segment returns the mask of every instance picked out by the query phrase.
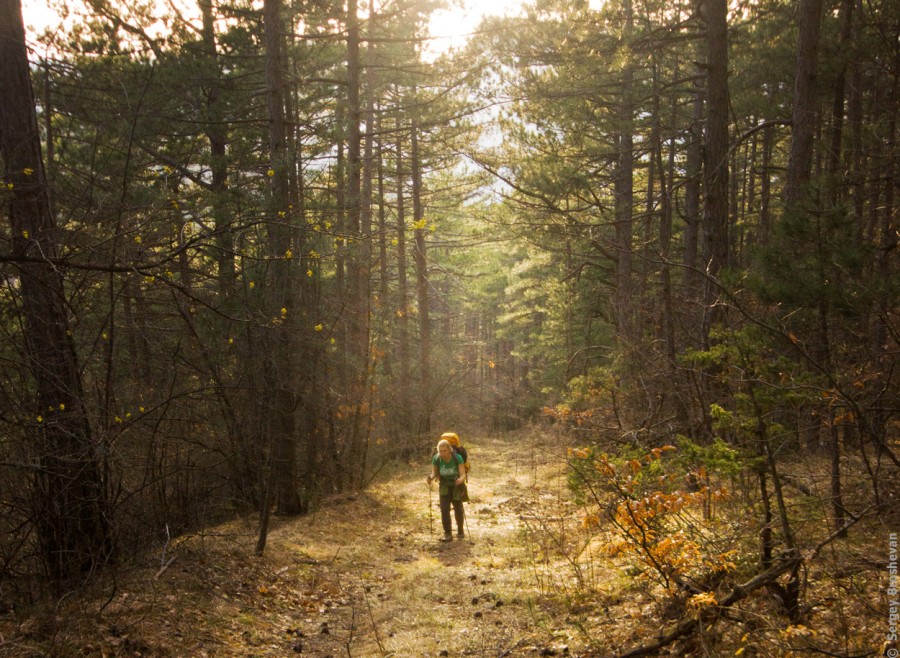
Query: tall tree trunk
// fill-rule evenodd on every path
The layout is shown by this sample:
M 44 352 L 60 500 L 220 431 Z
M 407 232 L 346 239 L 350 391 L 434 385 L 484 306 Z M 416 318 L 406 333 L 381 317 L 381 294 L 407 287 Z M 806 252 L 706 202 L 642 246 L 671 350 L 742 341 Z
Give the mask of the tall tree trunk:
M 763 129 L 762 160 L 761 170 L 760 192 L 759 243 L 765 247 L 769 244 L 771 233 L 771 180 L 772 152 L 774 137 L 774 126 L 770 125 Z
M 384 154 L 385 146 L 383 141 L 380 137 L 377 142 L 377 160 L 376 164 L 377 182 L 378 216 L 377 224 L 378 242 L 379 294 L 383 333 L 389 341 L 387 325 L 392 322 L 394 318 L 385 315 L 391 307 L 389 300 L 390 294 L 388 256 L 388 234 L 387 225 L 385 189 L 385 161 Z M 390 380 L 393 374 L 392 350 L 386 348 L 383 363 L 385 376 Z M 380 116 L 377 122 L 376 131 L 381 135 L 383 128 L 383 124 Z M 385 324 L 384 317 L 388 317 Z
M 817 59 L 822 10 L 822 0 L 800 0 L 799 5 L 797 51 L 796 56 L 792 119 L 792 137 L 785 184 L 785 203 L 789 211 L 798 209 L 806 197 L 811 176 L 814 138 L 818 124 L 816 108 L 816 79 Z
M 346 273 L 347 269 L 346 252 L 343 242 L 343 238 L 347 233 L 347 187 L 347 151 L 345 141 L 345 103 L 339 101 L 335 114 L 337 150 L 335 165 L 335 200 L 336 208 L 335 231 L 338 238 L 335 248 L 336 272 L 336 287 L 340 295 L 346 294 Z M 340 321 L 337 328 L 339 342 L 346 353 L 347 333 L 345 323 Z M 339 377 L 343 377 L 345 369 L 339 368 L 338 373 Z
M 396 160 L 396 209 L 398 302 L 396 311 L 398 318 L 399 397 L 400 419 L 401 425 L 408 433 L 413 417 L 411 406 L 409 380 L 410 374 L 409 323 L 410 297 L 409 293 L 406 236 L 405 180 L 406 174 L 404 167 L 402 134 L 403 130 L 402 122 L 398 112 L 396 132 L 398 136 L 396 147 L 397 151 Z
M 661 212 L 660 233 L 660 247 L 662 298 L 662 327 L 667 365 L 672 379 L 671 384 L 674 390 L 674 403 L 678 422 L 683 431 L 689 431 L 690 423 L 688 409 L 685 403 L 686 396 L 683 392 L 683 375 L 678 366 L 675 321 L 675 307 L 671 271 L 671 247 L 674 211 L 675 165 L 678 148 L 677 129 L 679 108 L 677 100 L 674 96 L 671 100 L 671 136 L 669 140 L 667 160 L 663 167 L 663 145 L 661 141 L 657 150 L 658 166 L 660 173 Z M 674 77 L 678 76 L 677 65 Z M 658 119 L 661 123 L 661 114 Z M 658 130 L 662 132 L 661 125 Z
M 38 464 L 34 479 L 34 510 L 40 554 L 49 575 L 58 582 L 91 571 L 111 555 L 109 502 L 83 396 L 80 369 L 70 327 L 63 280 L 53 260 L 57 258 L 59 236 L 49 202 L 21 11 L 20 0 L 0 0 L 0 148 L 5 166 L 5 182 L 9 190 L 9 213 L 12 237 L 12 253 L 17 260 L 25 322 L 25 334 L 28 363 L 35 382 L 35 452 Z
M 847 60 L 843 60 L 835 85 L 832 109 L 832 120 L 828 167 L 829 181 L 831 188 L 831 205 L 837 205 L 844 195 L 844 186 L 840 179 L 844 119 L 845 109 Z M 841 13 L 843 21 L 841 36 L 840 56 L 848 58 L 851 44 L 853 17 L 854 0 L 842 0 L 841 7 Z
M 694 302 L 699 299 L 698 251 L 701 219 L 702 149 L 703 120 L 705 103 L 704 98 L 704 79 L 702 72 L 698 70 L 695 78 L 692 103 L 692 119 L 690 124 L 685 169 L 685 183 L 684 220 L 686 225 L 684 233 L 683 258 L 684 265 L 683 294 L 685 299 Z
M 360 228 L 356 253 L 357 257 L 356 312 L 359 334 L 356 338 L 361 353 L 356 378 L 358 389 L 357 398 L 354 402 L 354 450 L 352 456 L 352 467 L 356 485 L 361 487 L 364 482 L 372 424 L 371 402 L 372 392 L 370 384 L 374 364 L 371 355 L 370 343 L 371 335 L 371 279 L 373 203 L 375 119 L 374 35 L 375 17 L 374 1 L 370 0 L 368 10 L 368 39 L 366 49 L 364 74 L 365 84 L 365 137 L 362 161 L 362 173 L 360 207 Z
M 369 367 L 369 288 L 372 174 L 371 123 L 368 108 L 366 112 L 366 130 L 365 141 L 361 129 L 363 110 L 360 94 L 363 87 L 362 64 L 360 50 L 361 39 L 358 12 L 358 0 L 347 0 L 348 116 L 348 179 L 347 184 L 349 252 L 348 291 L 348 337 L 345 347 L 348 359 L 347 405 L 351 410 L 348 420 L 347 448 L 344 459 L 351 486 L 361 485 L 365 446 L 364 414 Z
M 730 248 L 729 240 L 728 193 L 728 135 L 729 97 L 727 78 L 728 58 L 727 29 L 727 0 L 704 0 L 703 5 L 706 22 L 707 74 L 707 99 L 704 153 L 704 205 L 703 209 L 704 255 L 706 259 L 708 276 L 704 293 L 705 308 L 702 341 L 707 345 L 711 326 L 721 319 L 719 308 L 715 303 L 718 293 L 716 285 L 718 276 L 729 263 Z
M 418 118 L 414 116 L 411 128 L 411 157 L 414 234 L 415 243 L 414 254 L 417 282 L 418 315 L 420 334 L 419 369 L 420 375 L 420 385 L 419 416 L 417 427 L 419 437 L 430 433 L 431 405 L 431 386 L 430 367 L 431 335 L 429 306 L 427 260 L 424 221 L 424 210 L 421 198 L 422 194 L 422 174 L 419 148 L 418 144 L 419 136 Z
M 205 127 L 206 135 L 210 144 L 210 158 L 212 205 L 212 212 L 215 225 L 219 291 L 227 298 L 233 295 L 236 276 L 233 233 L 226 201 L 227 187 L 227 162 L 226 158 L 227 132 L 224 121 L 221 97 L 220 74 L 214 24 L 215 19 L 211 0 L 200 0 L 200 5 L 202 20 L 202 37 L 206 76 L 203 82 L 207 89 Z
M 616 272 L 616 297 L 615 301 L 617 330 L 620 345 L 628 349 L 632 349 L 634 340 L 632 286 L 632 251 L 634 159 L 633 124 L 634 105 L 633 94 L 634 67 L 632 62 L 628 60 L 623 71 L 622 94 L 619 111 L 622 128 L 617 138 L 618 144 L 618 160 L 615 181 L 615 208 Z M 624 37 L 626 49 L 630 48 L 633 25 L 633 9 L 631 0 L 625 0 L 625 26 Z
M 809 223 L 819 221 L 810 209 L 809 189 L 812 172 L 815 136 L 819 126 L 817 111 L 816 86 L 819 38 L 822 15 L 822 0 L 799 0 L 798 37 L 796 55 L 792 121 L 792 137 L 785 184 L 785 204 L 787 213 L 803 213 Z M 840 466 L 841 450 L 838 431 L 833 422 L 828 442 L 832 464 L 831 479 L 833 521 L 836 529 L 843 526 L 845 517 L 841 494 L 841 475 Z M 817 322 L 814 356 L 823 370 L 830 373 L 833 369 L 829 331 L 829 311 L 827 299 L 821 298 L 817 305 Z M 824 285 L 828 275 L 825 270 L 827 254 L 818 253 L 820 283 Z M 839 88 L 833 111 L 842 117 L 843 109 L 843 90 Z M 848 37 L 851 25 L 845 23 L 844 30 Z M 832 134 L 832 139 L 840 140 L 840 131 Z
M 347 182 L 347 234 L 350 238 L 348 279 L 349 295 L 348 341 L 344 348 L 349 351 L 351 380 L 355 379 L 354 373 L 365 366 L 366 344 L 361 343 L 364 321 L 362 314 L 364 305 L 363 272 L 364 267 L 361 254 L 363 201 L 362 188 L 362 134 L 360 129 L 362 117 L 360 94 L 361 84 L 360 37 L 357 0 L 347 0 L 347 70 L 348 74 L 347 109 L 347 127 L 348 131 L 347 154 L 348 177 Z
M 289 515 L 300 513 L 302 508 L 297 486 L 294 372 L 295 368 L 295 353 L 293 319 L 297 312 L 293 288 L 293 250 L 288 165 L 290 159 L 287 149 L 287 134 L 285 110 L 284 59 L 282 51 L 283 32 L 281 20 L 282 0 L 264 0 L 266 60 L 267 104 L 269 121 L 270 199 L 268 237 L 270 251 L 268 301 L 266 306 L 273 319 L 273 348 L 265 357 L 268 365 L 267 382 L 268 391 L 267 399 L 272 406 L 273 429 L 270 436 L 272 471 L 272 491 L 278 513 Z

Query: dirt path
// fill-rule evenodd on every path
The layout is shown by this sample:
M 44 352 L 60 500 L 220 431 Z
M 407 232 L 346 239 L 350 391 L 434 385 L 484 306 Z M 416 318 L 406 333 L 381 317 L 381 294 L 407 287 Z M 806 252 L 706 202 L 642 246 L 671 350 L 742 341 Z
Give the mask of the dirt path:
M 302 649 L 321 656 L 537 655 L 542 650 L 563 652 L 568 639 L 555 637 L 552 629 L 542 627 L 543 613 L 534 606 L 540 595 L 540 584 L 529 567 L 536 548 L 525 541 L 530 517 L 538 518 L 537 507 L 562 505 L 565 492 L 560 450 L 527 435 L 519 438 L 468 439 L 473 465 L 469 488 L 472 501 L 466 507 L 469 536 L 465 541 L 438 542 L 442 534 L 436 486 L 431 491 L 423 479 L 429 470 L 427 465 L 400 474 L 341 505 L 328 507 L 316 516 L 287 524 L 272 533 L 272 544 L 291 542 L 315 548 L 315 554 L 305 553 L 319 566 L 327 565 L 330 590 L 343 595 L 322 613 L 304 618 L 299 626 Z

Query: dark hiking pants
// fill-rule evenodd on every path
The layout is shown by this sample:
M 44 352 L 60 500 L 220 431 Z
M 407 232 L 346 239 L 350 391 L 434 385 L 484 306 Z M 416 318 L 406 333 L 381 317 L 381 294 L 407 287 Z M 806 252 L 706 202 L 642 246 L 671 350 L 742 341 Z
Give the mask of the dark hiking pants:
M 464 534 L 464 518 L 463 505 L 462 501 L 453 500 L 453 488 L 451 488 L 448 495 L 440 495 L 440 503 L 441 517 L 443 528 L 445 534 L 452 534 L 452 524 L 450 514 L 450 508 L 452 503 L 459 535 Z

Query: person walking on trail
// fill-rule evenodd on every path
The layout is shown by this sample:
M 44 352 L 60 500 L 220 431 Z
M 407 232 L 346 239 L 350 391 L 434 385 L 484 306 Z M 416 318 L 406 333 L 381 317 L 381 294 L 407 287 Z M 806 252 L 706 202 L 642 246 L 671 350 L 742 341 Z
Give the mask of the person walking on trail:
M 461 445 L 459 436 L 454 432 L 446 432 L 441 435 L 440 439 L 446 439 L 451 444 L 453 451 L 461 456 L 463 460 L 463 465 L 465 469 L 466 483 L 468 482 L 468 475 L 470 468 L 467 449 Z
M 452 504 L 458 531 L 457 536 L 460 540 L 465 537 L 464 528 L 464 517 L 463 502 L 468 501 L 467 489 L 465 484 L 466 476 L 464 461 L 461 455 L 453 450 L 451 443 L 446 439 L 441 439 L 437 445 L 437 453 L 432 458 L 432 472 L 428 478 L 429 483 L 434 480 L 439 480 L 440 485 L 439 492 L 441 517 L 444 533 L 442 541 L 452 541 L 452 524 L 450 514 L 450 508 Z

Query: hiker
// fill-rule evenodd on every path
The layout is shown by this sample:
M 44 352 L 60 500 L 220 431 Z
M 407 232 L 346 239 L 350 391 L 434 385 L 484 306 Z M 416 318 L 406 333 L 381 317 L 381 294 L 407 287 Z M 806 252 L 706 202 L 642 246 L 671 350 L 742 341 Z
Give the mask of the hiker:
M 466 484 L 468 481 L 468 474 L 470 469 L 467 449 L 461 445 L 459 437 L 455 432 L 446 432 L 441 435 L 440 439 L 446 439 L 451 444 L 453 451 L 462 457 L 465 472 Z
M 439 492 L 441 516 L 444 533 L 442 541 L 452 541 L 452 524 L 450 516 L 450 508 L 452 503 L 458 530 L 457 538 L 461 539 L 465 538 L 464 527 L 464 517 L 463 502 L 468 501 L 464 461 L 461 455 L 453 450 L 451 443 L 446 439 L 442 438 L 437 445 L 437 453 L 432 458 L 432 473 L 428 477 L 428 481 L 439 480 L 440 485 Z

